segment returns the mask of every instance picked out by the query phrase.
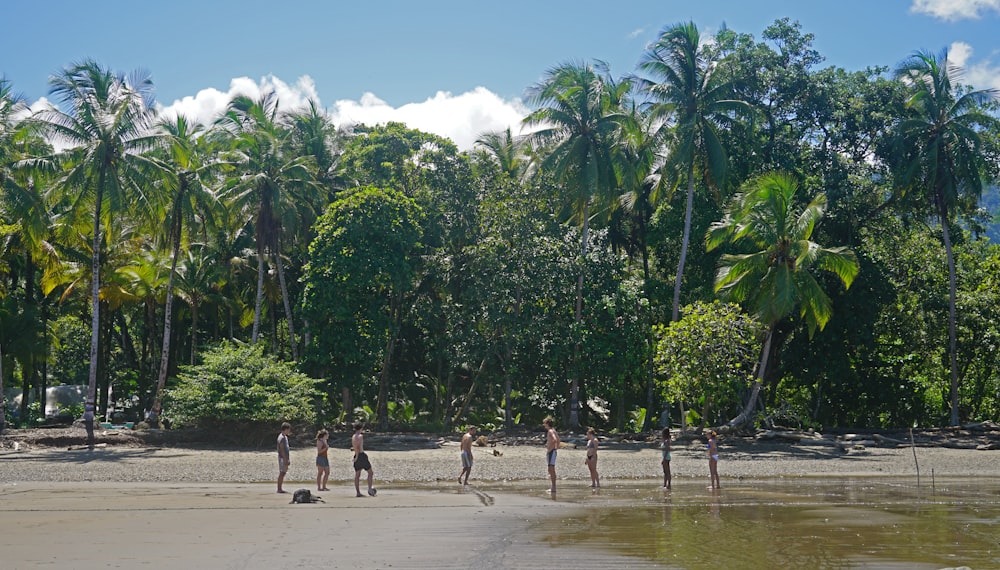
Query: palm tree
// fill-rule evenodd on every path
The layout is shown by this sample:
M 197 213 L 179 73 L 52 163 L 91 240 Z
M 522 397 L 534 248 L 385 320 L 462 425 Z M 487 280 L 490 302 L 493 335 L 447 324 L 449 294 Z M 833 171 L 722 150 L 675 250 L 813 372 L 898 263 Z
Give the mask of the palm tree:
M 749 421 L 756 406 L 772 349 L 772 341 L 777 325 L 798 310 L 799 316 L 805 318 L 811 338 L 817 328 L 822 330 L 832 315 L 832 302 L 811 270 L 825 271 L 837 277 L 848 289 L 860 269 L 853 251 L 843 247 L 825 248 L 811 240 L 816 225 L 822 217 L 826 206 L 826 194 L 818 193 L 804 209 L 794 200 L 799 185 L 789 174 L 769 173 L 749 183 L 743 192 L 734 199 L 724 219 L 713 224 L 708 231 L 706 244 L 709 251 L 726 243 L 749 249 L 750 253 L 722 255 L 715 282 L 715 291 L 725 299 L 745 304 L 767 328 L 764 345 L 750 397 L 743 411 L 730 422 L 730 426 L 741 426 Z
M 191 314 L 191 342 L 190 365 L 196 364 L 198 340 L 199 310 L 204 302 L 210 300 L 217 300 L 222 298 L 216 293 L 225 283 L 224 269 L 217 264 L 211 255 L 211 251 L 206 246 L 200 246 L 189 249 L 178 274 L 178 294 L 188 306 Z
M 233 161 L 239 172 L 225 192 L 225 197 L 233 201 L 237 207 L 252 214 L 258 255 L 258 273 L 252 337 L 254 343 L 258 341 L 264 289 L 264 264 L 268 254 L 274 255 L 288 327 L 293 359 L 298 359 L 296 338 L 281 255 L 281 246 L 284 230 L 296 221 L 295 206 L 311 207 L 314 202 L 311 197 L 315 189 L 315 163 L 311 157 L 285 154 L 290 131 L 282 126 L 276 93 L 269 91 L 256 100 L 240 95 L 231 100 L 224 115 L 217 124 L 233 137 Z
M 498 165 L 501 171 L 513 180 L 522 181 L 528 170 L 528 161 L 525 155 L 526 142 L 524 137 L 514 137 L 509 126 L 503 131 L 496 131 L 484 133 L 475 141 Z
M 214 195 L 203 183 L 203 179 L 219 167 L 219 163 L 209 161 L 199 125 L 193 125 L 183 116 L 177 116 L 174 120 L 164 119 L 158 124 L 166 136 L 168 157 L 162 164 L 164 191 L 161 196 L 166 200 L 165 223 L 171 248 L 171 259 L 165 299 L 163 334 L 159 368 L 150 416 L 151 421 L 156 419 L 161 411 L 162 396 L 168 371 L 170 353 L 174 281 L 181 250 L 182 238 L 186 228 L 189 232 L 199 218 L 204 221 L 210 220 L 216 200 Z
M 624 215 L 620 222 L 623 227 L 622 238 L 630 257 L 638 254 L 641 264 L 644 288 L 648 293 L 650 284 L 648 234 L 650 221 L 663 189 L 663 179 L 659 174 L 660 150 L 665 147 L 669 133 L 663 120 L 651 114 L 643 114 L 637 109 L 632 109 L 632 119 L 626 123 L 623 139 L 624 168 L 622 182 L 623 193 L 620 198 Z M 646 337 L 649 357 L 648 362 L 647 395 L 645 423 L 642 429 L 652 429 L 657 415 L 653 413 L 657 383 L 653 369 L 654 336 L 652 326 L 648 326 Z
M 603 209 L 613 207 L 615 194 L 620 182 L 616 161 L 622 124 L 628 117 L 618 106 L 627 90 L 609 79 L 602 63 L 597 70 L 592 64 L 566 63 L 549 70 L 541 82 L 532 88 L 528 101 L 538 107 L 522 121 L 528 128 L 541 127 L 529 135 L 529 140 L 547 153 L 541 163 L 542 170 L 550 173 L 569 190 L 570 219 L 581 225 L 581 259 L 586 259 L 592 208 Z M 579 378 L 575 374 L 571 384 L 569 425 L 573 427 L 579 426 Z M 578 325 L 582 320 L 583 286 L 584 274 L 582 268 L 577 283 L 575 319 Z
M 145 191 L 157 168 L 144 153 L 156 146 L 161 138 L 153 132 L 153 85 L 148 74 L 138 71 L 128 76 L 107 70 L 91 59 L 66 67 L 50 79 L 50 94 L 69 108 L 68 112 L 52 108 L 36 114 L 37 124 L 50 139 L 63 141 L 69 148 L 48 158 L 51 164 L 67 166 L 55 187 L 71 197 L 73 213 L 79 212 L 86 204 L 92 207 L 91 298 L 91 338 L 89 380 L 87 402 L 92 407 L 96 397 L 100 327 L 100 277 L 102 226 L 110 224 L 114 216 L 125 209 L 125 204 L 142 204 L 149 201 Z
M 912 91 L 907 103 L 908 116 L 897 127 L 897 184 L 902 195 L 914 194 L 921 200 L 931 205 L 941 224 L 949 272 L 949 357 L 951 381 L 950 425 L 958 425 L 958 379 L 956 320 L 956 274 L 949 225 L 961 204 L 977 204 L 983 189 L 983 182 L 988 166 L 979 130 L 988 127 L 996 128 L 998 121 L 983 111 L 983 107 L 996 100 L 1000 91 L 991 89 L 962 92 L 957 88 L 962 73 L 948 58 L 947 51 L 936 56 L 918 52 L 901 64 L 895 72 L 896 77 L 908 83 Z
M 661 175 L 675 187 L 682 179 L 687 185 L 684 225 L 680 255 L 674 285 L 672 320 L 679 320 L 680 292 L 690 237 L 696 171 L 711 188 L 721 187 L 725 180 L 728 160 L 719 135 L 720 126 L 730 123 L 734 115 L 748 108 L 745 102 L 730 99 L 733 92 L 733 83 L 716 72 L 717 63 L 702 46 L 699 31 L 693 22 L 667 27 L 640 60 L 639 69 L 653 78 L 644 82 L 645 88 L 655 101 L 651 109 L 652 115 L 670 119 L 672 123 L 674 144 L 662 166 Z
M 335 192 L 341 189 L 340 181 L 337 176 L 340 156 L 340 134 L 326 113 L 320 110 L 315 101 L 310 100 L 307 109 L 289 112 L 285 118 L 290 132 L 289 149 L 293 156 L 310 156 L 314 162 L 316 171 L 316 182 L 327 194 L 317 197 L 321 199 L 320 209 L 335 199 Z
M 0 223 L 9 228 L 2 242 L 3 259 L 18 266 L 18 273 L 23 274 L 24 310 L 44 319 L 45 312 L 37 310 L 37 268 L 49 247 L 47 240 L 51 227 L 51 209 L 45 200 L 43 189 L 47 179 L 44 173 L 25 166 L 24 158 L 30 154 L 47 152 L 48 148 L 32 129 L 32 121 L 25 120 L 30 114 L 22 96 L 13 92 L 11 83 L 0 77 Z M 37 380 L 35 361 L 29 358 L 21 374 L 26 389 L 22 392 L 27 395 L 27 385 Z M 44 334 L 39 334 L 38 340 L 44 344 Z M 27 396 L 22 399 L 22 406 L 27 406 Z M 38 361 L 44 361 L 44 354 L 40 355 Z M 44 386 L 39 386 L 40 393 L 44 393 Z M 7 354 L 13 353 L 8 345 Z M 40 330 L 46 329 L 43 321 Z

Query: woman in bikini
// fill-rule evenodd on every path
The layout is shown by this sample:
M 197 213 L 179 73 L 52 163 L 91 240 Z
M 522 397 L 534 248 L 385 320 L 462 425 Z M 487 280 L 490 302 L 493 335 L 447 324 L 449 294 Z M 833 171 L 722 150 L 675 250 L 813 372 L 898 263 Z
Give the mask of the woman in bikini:
M 672 480 L 670 467 L 671 455 L 671 436 L 669 428 L 664 428 L 662 431 L 661 447 L 662 455 L 661 463 L 663 471 L 663 487 L 669 491 L 671 488 L 671 480 Z
M 328 435 L 328 430 L 322 429 L 318 431 L 316 438 L 317 454 L 316 462 L 317 468 L 317 491 L 329 491 L 326 486 L 330 472 L 328 453 L 329 446 L 327 441 Z
M 709 433 L 707 448 L 709 459 L 710 478 L 711 482 L 710 489 L 720 489 L 721 485 L 718 474 L 717 467 L 719 457 L 716 438 L 718 434 L 712 429 Z
M 597 470 L 597 462 L 598 442 L 594 428 L 588 428 L 587 435 L 586 457 L 585 462 L 589 469 L 592 483 L 591 488 L 600 488 L 599 478 Z

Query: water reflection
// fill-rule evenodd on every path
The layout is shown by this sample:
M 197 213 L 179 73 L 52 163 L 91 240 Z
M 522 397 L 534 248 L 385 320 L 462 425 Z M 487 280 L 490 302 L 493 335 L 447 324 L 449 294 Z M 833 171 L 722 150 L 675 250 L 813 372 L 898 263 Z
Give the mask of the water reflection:
M 558 524 L 541 524 L 546 543 L 615 551 L 672 568 L 881 568 L 934 569 L 947 567 L 1000 568 L 1000 535 L 995 526 L 1000 520 L 1000 482 L 977 479 L 937 481 L 934 487 L 916 487 L 915 482 L 825 478 L 821 480 L 806 479 L 745 481 L 720 490 L 706 490 L 703 486 L 675 481 L 671 492 L 640 482 L 603 486 L 600 494 L 573 493 L 568 483 L 561 490 L 561 501 L 580 503 L 584 507 L 579 517 L 561 517 Z

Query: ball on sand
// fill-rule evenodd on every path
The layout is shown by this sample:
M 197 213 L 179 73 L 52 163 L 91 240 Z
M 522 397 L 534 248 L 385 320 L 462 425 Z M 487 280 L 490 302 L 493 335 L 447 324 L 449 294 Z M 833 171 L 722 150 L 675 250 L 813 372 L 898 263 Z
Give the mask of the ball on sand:
M 377 489 L 373 488 L 372 488 L 368 490 L 368 494 L 371 496 L 375 496 L 377 493 Z

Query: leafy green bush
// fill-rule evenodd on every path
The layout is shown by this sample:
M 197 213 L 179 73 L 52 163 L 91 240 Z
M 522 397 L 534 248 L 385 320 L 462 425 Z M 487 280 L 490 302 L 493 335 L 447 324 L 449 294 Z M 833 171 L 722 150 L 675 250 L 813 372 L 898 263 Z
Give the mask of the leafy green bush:
M 182 368 L 176 387 L 167 391 L 165 398 L 165 407 L 175 426 L 194 426 L 229 421 L 275 422 L 286 421 L 295 423 L 314 424 L 317 418 L 317 404 L 321 404 L 323 396 L 316 386 L 319 381 L 297 371 L 293 363 L 275 359 L 263 353 L 263 344 L 249 345 L 233 342 L 224 342 L 202 355 L 203 364 Z

